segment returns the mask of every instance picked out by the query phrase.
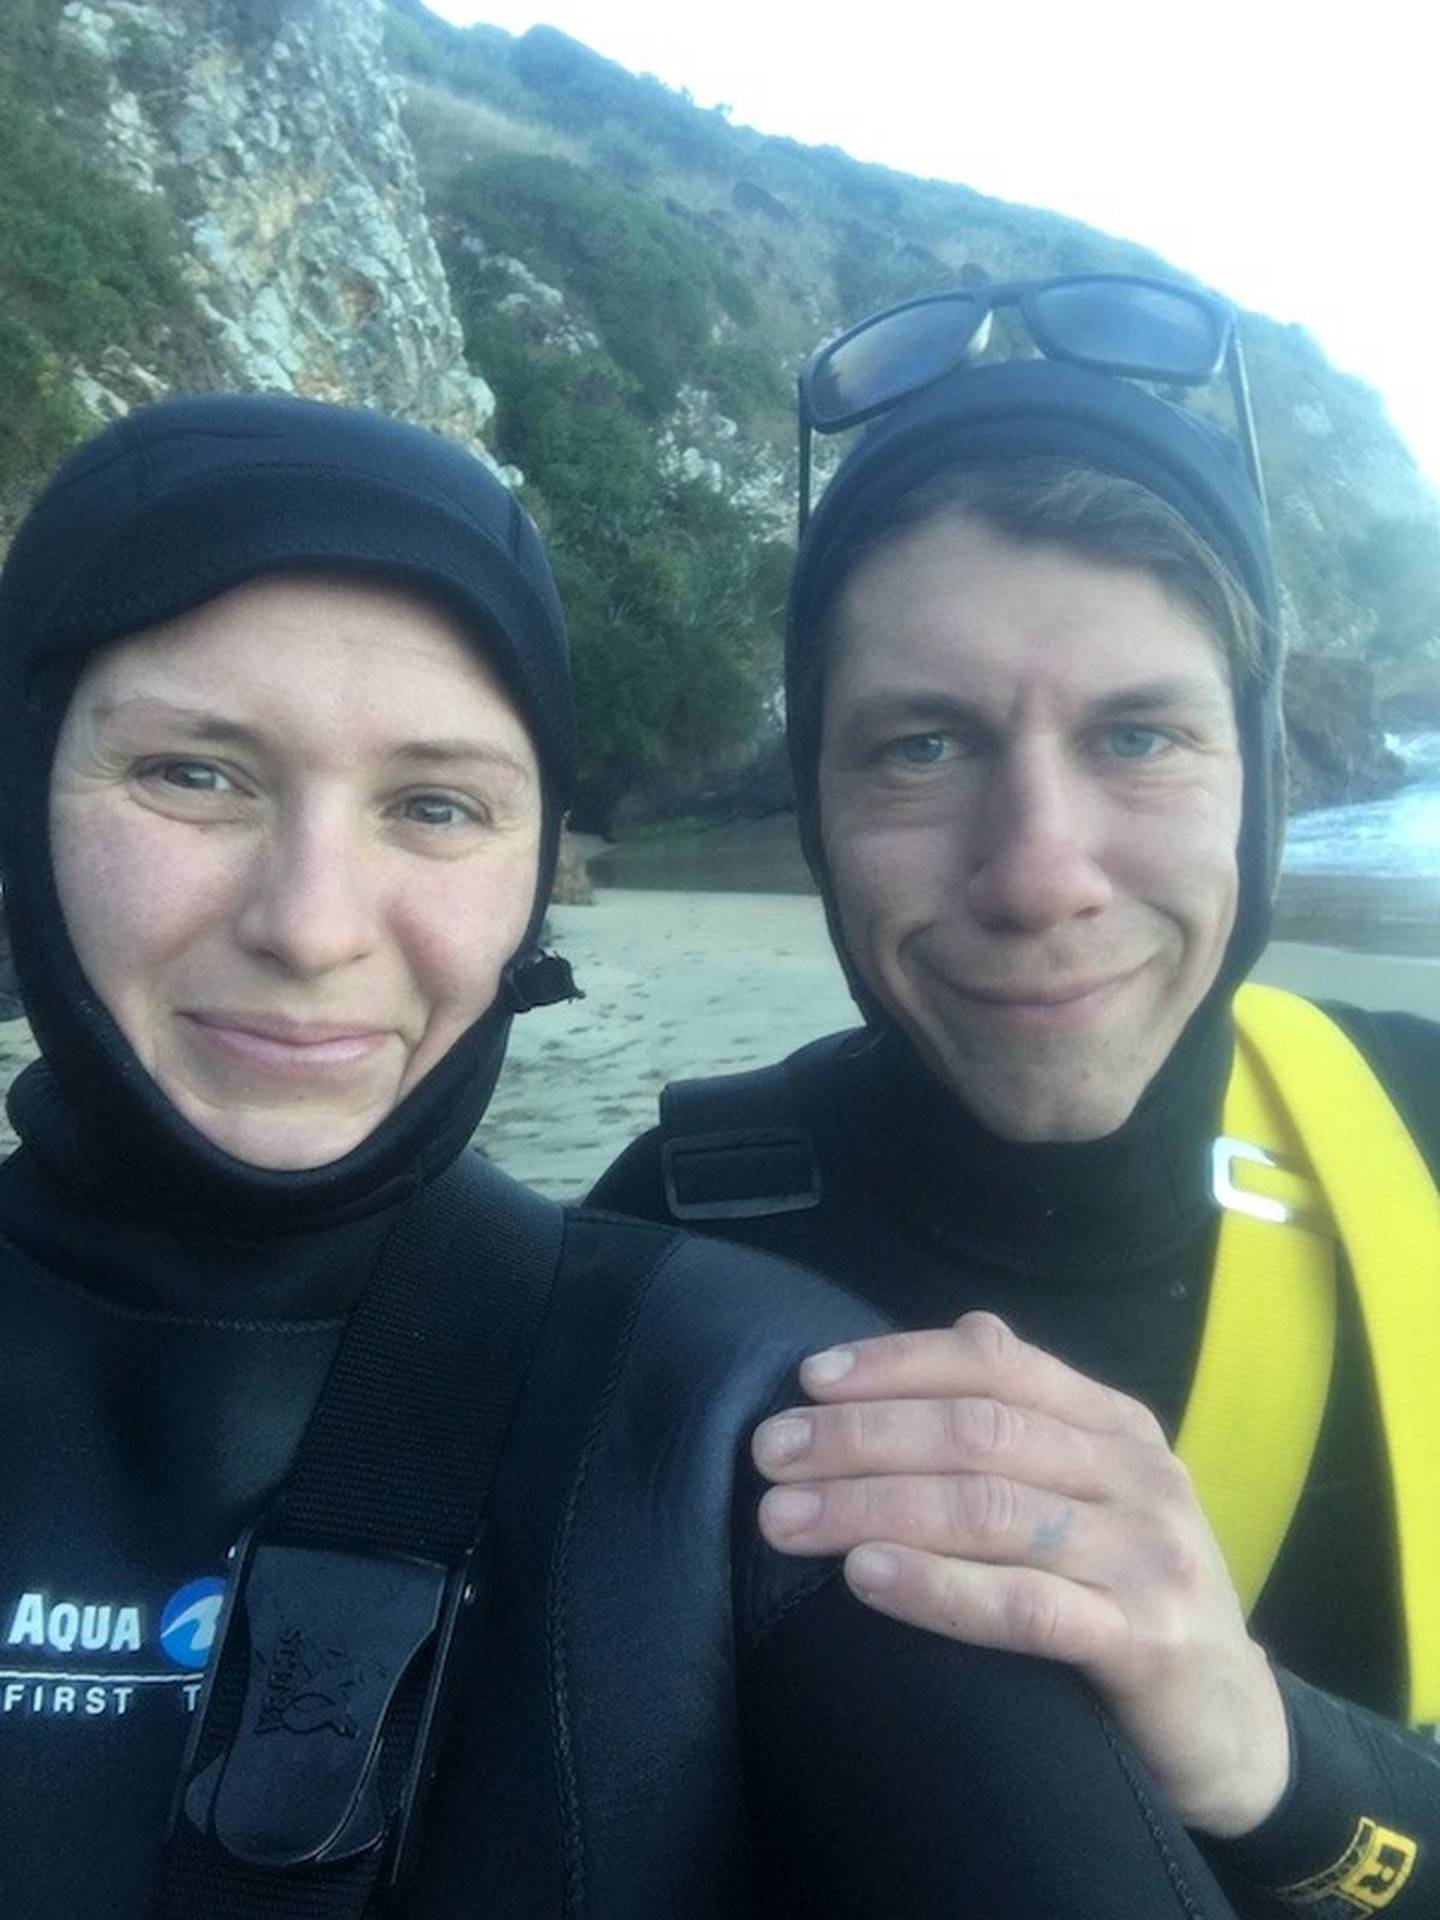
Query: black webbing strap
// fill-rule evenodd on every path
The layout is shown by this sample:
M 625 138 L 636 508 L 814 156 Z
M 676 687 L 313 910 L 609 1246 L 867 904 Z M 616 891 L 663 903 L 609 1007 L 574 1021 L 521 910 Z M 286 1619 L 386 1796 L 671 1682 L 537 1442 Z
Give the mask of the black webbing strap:
M 813 1140 L 802 1119 L 789 1067 L 783 1062 L 744 1073 L 671 1083 L 660 1095 L 661 1166 L 669 1212 L 680 1222 L 741 1220 L 815 1208 L 821 1199 L 821 1176 Z
M 484 1613 L 479 1545 L 490 1488 L 552 1289 L 563 1235 L 563 1212 L 469 1153 L 404 1209 L 349 1324 L 278 1499 L 245 1544 L 230 1586 L 185 1766 L 164 1860 L 158 1911 L 163 1920 L 346 1920 L 362 1914 L 378 1882 L 399 1877 L 434 1754 L 469 1623 Z

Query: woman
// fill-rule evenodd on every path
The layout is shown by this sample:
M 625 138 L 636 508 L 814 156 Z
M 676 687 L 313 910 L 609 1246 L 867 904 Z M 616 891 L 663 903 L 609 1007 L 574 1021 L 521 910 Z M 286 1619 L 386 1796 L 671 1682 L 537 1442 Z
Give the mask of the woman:
M 11 1099 L 22 1146 L 0 1173 L 0 1319 L 6 1351 L 2 1888 L 8 1918 L 257 1913 L 727 1915 L 758 1913 L 1152 1916 L 1227 1909 L 1079 1684 L 1048 1669 L 913 1636 L 850 1602 L 824 1563 L 788 1562 L 759 1544 L 743 1444 L 756 1419 L 788 1400 L 803 1351 L 875 1326 L 862 1308 L 756 1258 L 592 1213 L 558 1221 L 463 1152 L 498 1072 L 510 1015 L 558 986 L 535 946 L 574 762 L 563 625 L 536 534 L 510 496 L 468 455 L 394 421 L 286 399 L 229 397 L 165 403 L 107 430 L 61 469 L 17 537 L 0 589 L 3 868 L 18 966 L 43 1057 Z

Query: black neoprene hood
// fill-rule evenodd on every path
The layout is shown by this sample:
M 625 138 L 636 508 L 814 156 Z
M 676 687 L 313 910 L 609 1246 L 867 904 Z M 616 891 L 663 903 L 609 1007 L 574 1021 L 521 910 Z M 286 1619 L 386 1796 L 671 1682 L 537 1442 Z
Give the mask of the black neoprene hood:
M 271 394 L 183 398 L 144 408 L 85 443 L 49 482 L 17 534 L 0 581 L 0 860 L 17 970 L 47 1068 L 46 1083 L 94 1158 L 127 1193 L 274 1227 L 370 1206 L 425 1177 L 459 1150 L 481 1116 L 502 1060 L 510 1010 L 501 997 L 368 1139 L 334 1166 L 291 1174 L 246 1168 L 192 1130 L 155 1086 L 88 985 L 68 939 L 54 885 L 48 823 L 49 774 L 64 710 L 87 659 L 107 644 L 177 616 L 247 581 L 285 569 L 315 568 L 407 586 L 444 602 L 506 685 L 533 737 L 541 767 L 546 815 L 535 905 L 519 958 L 537 941 L 575 766 L 575 724 L 563 614 L 537 532 L 515 499 L 477 457 L 430 432 L 379 415 Z
M 1282 797 L 1273 790 L 1280 722 L 1280 653 L 1277 591 L 1266 515 L 1236 445 L 1210 423 L 1124 380 L 1048 359 L 967 368 L 942 380 L 878 418 L 856 443 L 819 499 L 800 546 L 789 600 L 786 655 L 787 731 L 803 838 L 827 898 L 816 815 L 822 708 L 825 615 L 872 531 L 897 502 L 939 475 L 1036 456 L 1057 456 L 1134 481 L 1170 505 L 1216 555 L 1256 606 L 1263 654 L 1261 672 L 1237 689 L 1237 714 L 1245 774 L 1244 813 L 1239 847 L 1240 905 L 1224 973 L 1233 985 L 1265 945 L 1278 862 Z

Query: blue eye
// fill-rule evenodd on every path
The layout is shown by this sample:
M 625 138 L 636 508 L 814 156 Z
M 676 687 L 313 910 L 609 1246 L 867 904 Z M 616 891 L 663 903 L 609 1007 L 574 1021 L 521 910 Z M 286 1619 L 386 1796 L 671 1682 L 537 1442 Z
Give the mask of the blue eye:
M 422 793 L 406 797 L 401 808 L 404 818 L 422 826 L 449 827 L 470 823 L 474 817 L 473 812 L 456 799 L 440 793 Z
M 911 735 L 896 743 L 895 750 L 899 758 L 908 765 L 916 767 L 929 767 L 940 763 L 947 758 L 954 749 L 955 743 L 951 735 L 939 732 Z
M 176 760 L 158 764 L 153 770 L 155 776 L 165 784 L 185 791 L 204 792 L 218 792 L 226 789 L 232 784 L 219 769 L 207 763 Z
M 1148 759 L 1163 751 L 1170 743 L 1168 736 L 1157 729 L 1135 725 L 1121 725 L 1108 729 L 1105 738 L 1106 747 L 1118 758 L 1132 760 Z

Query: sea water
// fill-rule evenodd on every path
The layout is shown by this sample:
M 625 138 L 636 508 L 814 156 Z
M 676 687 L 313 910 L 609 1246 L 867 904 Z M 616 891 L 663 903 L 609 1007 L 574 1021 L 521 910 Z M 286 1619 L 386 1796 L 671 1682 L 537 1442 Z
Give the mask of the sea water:
M 1287 831 L 1284 871 L 1291 874 L 1333 874 L 1440 881 L 1440 730 L 1392 737 L 1387 741 L 1411 769 L 1408 783 L 1385 799 L 1361 804 L 1316 810 L 1293 817 Z

